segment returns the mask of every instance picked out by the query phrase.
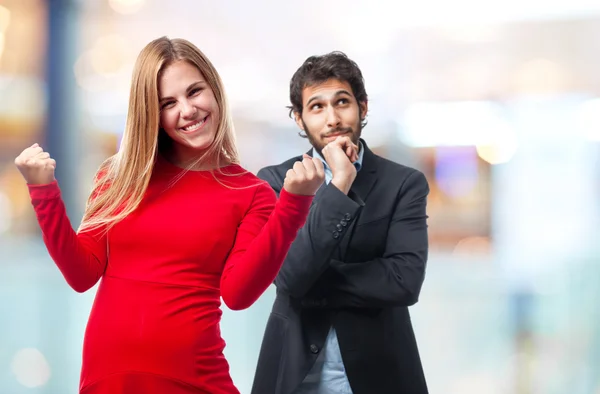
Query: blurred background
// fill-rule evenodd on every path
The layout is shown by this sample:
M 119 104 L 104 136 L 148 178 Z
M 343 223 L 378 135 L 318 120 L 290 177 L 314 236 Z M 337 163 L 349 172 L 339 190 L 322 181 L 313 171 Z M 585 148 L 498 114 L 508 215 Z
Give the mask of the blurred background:
M 309 148 L 287 113 L 289 79 L 306 57 L 335 50 L 345 51 L 362 68 L 370 101 L 369 123 L 362 136 L 378 154 L 424 171 L 430 184 L 429 213 L 431 253 L 421 298 L 411 311 L 431 394 L 600 394 L 600 77 L 600 2 L 594 0 L 419 1 L 415 2 L 339 0 L 291 2 L 218 0 L 0 0 L 0 394 L 73 394 L 77 392 L 83 335 L 95 288 L 82 295 L 70 290 L 45 251 L 24 182 L 12 162 L 22 149 L 38 141 L 58 160 L 57 173 L 72 221 L 78 225 L 93 176 L 101 161 L 116 152 L 125 121 L 131 70 L 137 54 L 147 42 L 162 35 L 187 38 L 203 49 L 222 75 L 231 101 L 243 166 L 254 172 L 266 165 L 278 163 Z M 225 310 L 222 324 L 232 376 L 242 393 L 249 393 L 262 335 L 275 292 L 271 288 L 251 309 L 240 312 Z

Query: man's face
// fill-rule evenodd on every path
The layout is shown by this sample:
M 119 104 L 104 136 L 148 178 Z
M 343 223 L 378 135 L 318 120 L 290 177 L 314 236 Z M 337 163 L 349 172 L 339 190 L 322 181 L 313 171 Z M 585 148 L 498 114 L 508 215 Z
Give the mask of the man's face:
M 361 134 L 361 120 L 365 118 L 368 108 L 367 102 L 358 102 L 352 93 L 352 89 L 347 82 L 335 79 L 331 79 L 321 83 L 312 85 L 304 88 L 302 93 L 303 107 L 302 115 L 295 113 L 295 119 L 297 124 L 306 134 L 311 144 L 320 154 L 324 147 L 338 136 L 347 136 L 357 145 Z

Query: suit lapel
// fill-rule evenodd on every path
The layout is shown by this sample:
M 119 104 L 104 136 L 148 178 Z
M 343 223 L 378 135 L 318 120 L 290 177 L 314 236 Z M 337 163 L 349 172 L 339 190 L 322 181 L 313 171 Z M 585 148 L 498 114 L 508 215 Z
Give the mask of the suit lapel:
M 377 180 L 377 165 L 375 156 L 363 140 L 361 140 L 364 150 L 362 166 L 361 171 L 359 171 L 355 180 L 350 190 L 355 193 L 363 202 L 366 201 L 368 196 Z
M 377 165 L 376 156 L 370 151 L 365 142 L 361 140 L 363 144 L 364 152 L 362 167 L 357 176 L 351 188 L 351 192 L 360 200 L 365 203 L 377 180 Z M 361 214 L 362 213 L 362 209 L 358 211 L 358 216 L 354 219 L 339 245 L 340 260 L 345 262 L 345 256 Z
M 364 202 L 366 201 L 368 196 L 376 182 L 377 178 L 376 171 L 366 171 L 366 168 L 362 168 L 356 178 L 350 190 L 358 197 Z

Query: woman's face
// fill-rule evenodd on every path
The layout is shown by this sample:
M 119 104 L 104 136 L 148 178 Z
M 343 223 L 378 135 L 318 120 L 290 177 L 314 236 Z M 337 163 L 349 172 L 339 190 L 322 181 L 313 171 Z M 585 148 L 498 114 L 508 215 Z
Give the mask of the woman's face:
M 160 117 L 160 126 L 174 143 L 172 147 L 174 158 L 181 162 L 187 162 L 199 157 L 214 141 L 220 116 L 219 107 L 212 90 L 206 82 L 204 77 L 198 68 L 186 61 L 181 60 L 168 65 L 163 71 L 158 81 Z

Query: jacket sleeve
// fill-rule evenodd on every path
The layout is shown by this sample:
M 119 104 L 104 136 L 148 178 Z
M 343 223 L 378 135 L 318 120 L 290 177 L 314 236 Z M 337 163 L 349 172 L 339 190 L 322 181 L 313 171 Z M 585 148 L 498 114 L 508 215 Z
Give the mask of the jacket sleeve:
M 428 240 L 426 202 L 429 191 L 429 186 L 423 174 L 415 170 L 406 180 L 401 190 L 401 194 L 388 229 L 385 251 L 381 257 L 369 261 L 348 263 L 330 259 L 326 275 L 314 293 L 320 295 L 316 298 L 308 297 L 302 301 L 302 305 L 309 307 L 332 308 L 348 307 L 363 308 L 376 308 L 396 306 L 409 306 L 415 304 L 418 300 L 425 275 L 428 252 Z
M 322 187 L 326 188 L 319 192 L 319 198 L 311 207 L 306 222 L 297 235 L 289 250 L 281 268 L 275 279 L 275 284 L 278 290 L 296 298 L 303 298 L 310 289 L 329 266 L 332 253 L 341 241 L 351 222 L 356 218 L 362 203 L 346 195 L 333 185 L 330 184 Z M 283 181 L 268 167 L 258 172 L 258 177 L 267 181 L 277 194 L 281 189 Z M 341 223 L 347 225 L 337 227 Z

